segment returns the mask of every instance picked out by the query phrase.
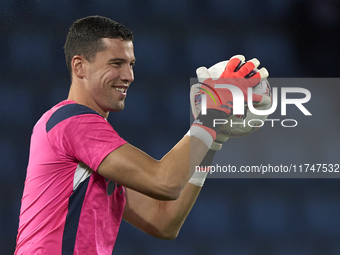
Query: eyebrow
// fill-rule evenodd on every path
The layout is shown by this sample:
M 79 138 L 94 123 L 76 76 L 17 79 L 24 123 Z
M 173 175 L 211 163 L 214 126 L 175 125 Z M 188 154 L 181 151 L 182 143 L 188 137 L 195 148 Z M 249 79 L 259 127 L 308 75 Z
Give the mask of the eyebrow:
M 107 62 L 109 63 L 118 62 L 116 61 L 121 62 L 127 63 L 126 62 L 128 61 L 126 59 L 122 58 L 113 58 L 115 59 L 111 59 Z M 130 62 L 133 63 L 137 62 L 136 61 L 136 59 L 134 59 Z

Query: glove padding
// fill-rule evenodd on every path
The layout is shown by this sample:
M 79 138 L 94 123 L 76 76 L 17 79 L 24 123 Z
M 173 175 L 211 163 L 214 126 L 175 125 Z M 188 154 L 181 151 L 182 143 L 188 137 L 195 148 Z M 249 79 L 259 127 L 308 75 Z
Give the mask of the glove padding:
M 222 145 L 229 137 L 224 134 L 219 132 L 219 128 L 212 127 L 212 119 L 217 119 L 216 115 L 223 115 L 219 112 L 224 112 L 224 117 L 217 117 L 226 119 L 232 115 L 233 105 L 233 97 L 229 89 L 218 88 L 214 88 L 214 84 L 231 84 L 236 86 L 242 90 L 244 97 L 245 106 L 247 105 L 248 89 L 250 87 L 255 87 L 258 83 L 267 78 L 269 74 L 266 68 L 256 69 L 261 63 L 256 59 L 245 62 L 245 57 L 241 55 L 236 55 L 228 61 L 219 62 L 208 69 L 204 67 L 200 67 L 196 71 L 199 83 L 192 86 L 190 93 L 191 106 L 193 115 L 196 120 L 196 124 L 205 125 L 210 129 L 210 133 L 216 132 L 217 134 L 216 138 L 210 149 L 215 151 L 221 149 Z M 272 99 L 268 96 L 253 94 L 253 105 L 261 105 L 269 103 Z M 220 100 L 214 100 L 211 96 L 207 95 L 207 115 L 201 115 L 201 96 L 206 93 L 213 95 Z

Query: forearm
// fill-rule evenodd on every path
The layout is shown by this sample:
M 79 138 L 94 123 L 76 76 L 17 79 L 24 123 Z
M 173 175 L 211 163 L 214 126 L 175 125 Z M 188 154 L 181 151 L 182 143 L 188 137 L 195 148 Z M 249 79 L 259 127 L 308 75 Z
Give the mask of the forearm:
M 164 179 L 168 181 L 168 183 L 173 183 L 174 185 L 182 187 L 181 190 L 185 187 L 188 181 L 194 172 L 196 166 L 200 165 L 201 161 L 205 156 L 209 148 L 199 139 L 195 137 L 191 136 L 185 136 L 170 152 L 163 157 L 160 161 L 159 171 L 162 171 Z
M 158 238 L 168 239 L 172 239 L 176 237 L 193 206 L 199 194 L 205 179 L 205 175 L 202 173 L 195 174 L 186 185 L 178 199 L 174 201 L 162 201 L 151 198 L 132 190 L 127 189 L 126 196 L 127 201 L 124 213 L 124 219 L 143 231 Z M 210 166 L 213 160 L 216 151 L 209 151 L 204 159 L 200 164 L 200 166 Z
M 166 213 L 168 219 L 164 222 L 165 226 L 163 226 L 166 231 L 167 232 L 177 236 L 180 229 L 186 219 L 194 204 L 199 194 L 207 176 L 207 172 L 195 172 L 189 181 L 182 193 L 180 197 L 176 201 L 172 201 L 168 202 L 162 201 L 160 203 L 160 210 Z M 207 171 L 211 165 L 213 161 L 216 151 L 214 150 L 209 150 L 204 158 L 202 162 L 200 162 L 199 166 L 203 167 L 203 171 Z
M 171 239 L 175 238 L 178 234 L 181 228 L 192 208 L 195 203 L 198 196 L 202 188 L 189 183 L 185 187 L 180 196 L 177 200 L 173 201 L 160 201 L 159 206 L 159 217 L 160 215 L 159 223 L 161 226 L 165 235 Z M 162 217 L 163 214 L 166 217 Z
M 207 176 L 208 172 L 195 172 L 191 178 L 183 191 L 180 196 L 176 201 L 160 201 L 159 205 L 160 211 L 161 216 L 163 212 L 167 216 L 166 220 L 162 222 L 164 223 L 163 228 L 166 233 L 170 233 L 167 235 L 177 236 L 178 233 L 183 224 L 192 208 L 199 194 Z M 216 151 L 214 150 L 209 150 L 204 158 L 202 162 L 200 162 L 199 166 L 203 167 L 203 171 L 207 171 L 211 165 L 213 161 Z
M 148 234 L 160 239 L 173 239 L 177 236 L 180 229 L 193 206 L 202 188 L 188 183 L 183 190 L 179 198 L 174 201 L 162 201 L 154 199 L 132 190 L 127 189 L 126 196 L 127 202 L 126 204 L 123 219 Z

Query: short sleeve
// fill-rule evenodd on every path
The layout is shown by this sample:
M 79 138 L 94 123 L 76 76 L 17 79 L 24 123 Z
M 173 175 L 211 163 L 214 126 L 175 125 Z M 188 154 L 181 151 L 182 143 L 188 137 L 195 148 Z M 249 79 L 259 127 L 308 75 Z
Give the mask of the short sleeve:
M 93 170 L 96 171 L 103 159 L 110 153 L 127 142 L 113 129 L 110 123 L 100 115 L 89 112 L 89 113 L 74 115 L 60 121 L 51 128 L 48 133 L 48 138 L 55 151 L 56 151 L 66 158 L 72 160 L 83 162 Z

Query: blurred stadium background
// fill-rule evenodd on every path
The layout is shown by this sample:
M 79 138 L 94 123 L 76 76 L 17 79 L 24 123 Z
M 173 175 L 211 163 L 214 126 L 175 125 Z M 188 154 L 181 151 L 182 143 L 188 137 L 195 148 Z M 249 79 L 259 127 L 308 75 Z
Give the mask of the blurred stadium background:
M 235 54 L 243 54 L 248 59 L 255 57 L 269 70 L 271 77 L 339 77 L 339 50 L 340 12 L 338 0 L 257 0 L 145 0 L 82 0 L 52 1 L 0 0 L 0 117 L 0 254 L 13 254 L 18 224 L 18 218 L 28 156 L 30 136 L 33 125 L 46 110 L 67 97 L 70 81 L 66 67 L 62 48 L 69 27 L 75 19 L 96 14 L 107 16 L 124 24 L 134 31 L 136 63 L 135 70 L 135 80 L 128 93 L 126 108 L 123 112 L 111 114 L 108 120 L 124 139 L 159 159 L 185 134 L 189 126 L 189 107 L 188 94 L 190 77 L 195 77 L 196 68 L 203 65 L 208 67 Z M 309 255 L 340 254 L 340 179 L 208 179 L 197 202 L 183 227 L 179 237 L 173 241 L 158 240 L 145 234 L 123 222 L 113 254 L 166 255 L 216 254 L 249 255 Z M 339 139 L 336 131 L 339 127 L 338 112 L 340 104 L 337 98 L 340 88 L 335 87 L 329 91 L 323 91 L 322 102 L 318 101 L 313 110 L 313 126 L 289 130 L 291 136 L 284 135 L 265 127 L 248 137 L 231 141 L 224 158 L 237 159 L 245 165 L 251 165 L 262 160 L 261 155 L 265 158 L 280 160 L 301 159 L 301 163 L 313 159 L 325 163 L 339 163 L 338 158 Z M 319 123 L 315 116 L 324 116 L 323 107 L 332 101 L 327 117 L 332 125 L 331 129 Z M 318 96 L 312 93 L 312 100 Z

